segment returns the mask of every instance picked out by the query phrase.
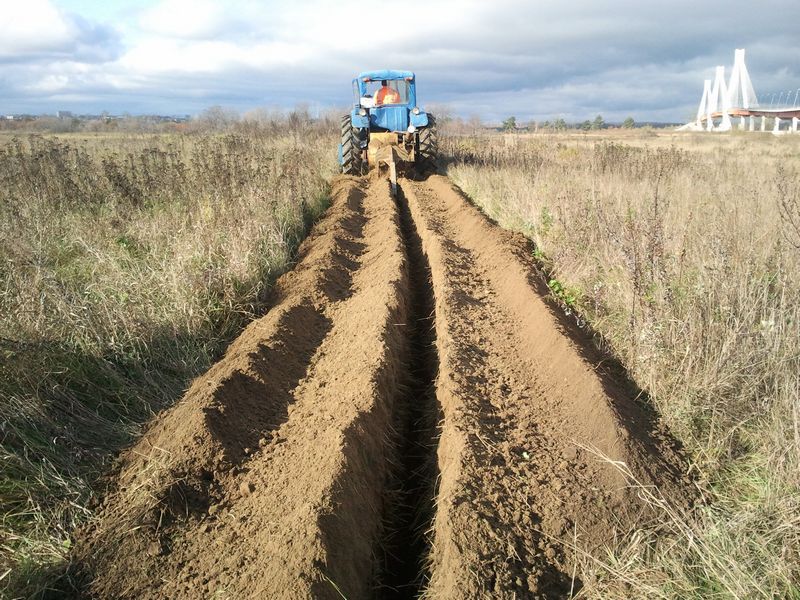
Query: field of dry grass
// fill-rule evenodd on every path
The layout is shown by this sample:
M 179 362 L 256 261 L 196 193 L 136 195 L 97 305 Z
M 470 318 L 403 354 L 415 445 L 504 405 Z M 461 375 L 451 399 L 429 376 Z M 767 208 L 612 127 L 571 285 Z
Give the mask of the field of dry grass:
M 800 237 L 800 138 L 744 135 L 711 136 L 621 132 L 619 136 L 598 135 L 449 137 L 444 141 L 447 173 L 485 212 L 504 226 L 524 233 L 536 242 L 538 258 L 547 271 L 551 290 L 579 322 L 587 321 L 622 361 L 688 451 L 704 504 L 690 516 L 661 502 L 657 490 L 641 490 L 660 510 L 663 518 L 649 529 L 635 531 L 606 556 L 587 557 L 582 576 L 584 597 L 712 597 L 751 598 L 800 597 Z
M 604 556 L 587 557 L 581 567 L 582 597 L 800 597 L 800 241 L 800 141 L 795 137 L 682 135 L 635 131 L 615 133 L 512 136 L 449 136 L 442 141 L 442 168 L 492 219 L 533 239 L 552 292 L 572 316 L 598 333 L 598 340 L 617 355 L 686 449 L 703 502 L 689 515 L 663 501 L 655 489 L 640 490 L 663 517 L 649 527 L 631 533 Z M 271 281 L 291 264 L 294 249 L 327 203 L 328 182 L 335 169 L 335 131 L 294 122 L 282 127 L 213 134 L 109 133 L 0 137 L 0 506 L 0 594 L 32 595 L 61 573 L 74 527 L 92 514 L 99 481 L 120 448 L 137 438 L 149 416 L 179 399 L 189 380 L 205 371 L 249 319 L 261 312 Z
M 192 378 L 205 371 L 246 322 L 261 311 L 270 283 L 290 265 L 294 250 L 313 220 L 327 207 L 328 181 L 335 167 L 335 140 L 328 129 L 290 124 L 270 130 L 207 135 L 94 134 L 0 137 L 0 459 L 2 466 L 0 481 L 0 595 L 31 595 L 59 574 L 74 526 L 90 515 L 98 479 L 120 448 L 136 438 L 149 416 L 179 398 Z

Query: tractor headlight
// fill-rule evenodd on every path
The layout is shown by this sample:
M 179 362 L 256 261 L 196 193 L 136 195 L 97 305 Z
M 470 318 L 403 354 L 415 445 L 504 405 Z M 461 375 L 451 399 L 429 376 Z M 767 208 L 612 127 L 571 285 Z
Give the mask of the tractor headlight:
M 412 110 L 412 112 L 414 115 L 418 115 L 420 113 L 420 109 L 418 107 L 414 107 Z
M 412 124 L 411 126 L 410 124 L 407 130 L 409 134 L 413 134 L 416 130 L 415 126 Z
M 364 107 L 360 108 L 358 112 L 361 117 L 362 115 L 362 117 L 367 115 L 367 111 Z

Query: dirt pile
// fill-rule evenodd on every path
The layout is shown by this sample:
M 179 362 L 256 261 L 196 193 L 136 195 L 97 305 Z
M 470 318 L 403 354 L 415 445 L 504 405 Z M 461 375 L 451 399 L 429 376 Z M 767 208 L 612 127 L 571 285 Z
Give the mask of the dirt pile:
M 592 550 L 613 540 L 614 535 L 634 525 L 644 509 L 623 474 L 585 448 L 595 449 L 613 460 L 625 462 L 643 485 L 657 485 L 669 497 L 677 499 L 684 495 L 681 461 L 668 436 L 657 428 L 647 410 L 635 403 L 635 391 L 617 381 L 618 374 L 603 372 L 602 361 L 547 301 L 547 291 L 536 276 L 530 245 L 523 237 L 499 229 L 452 188 L 447 179 L 433 176 L 425 182 L 403 182 L 403 189 L 431 266 L 435 299 L 439 370 L 437 396 L 444 416 L 437 457 L 441 474 L 432 544 L 430 595 L 434 598 L 564 596 L 581 584 L 572 580 L 571 553 L 564 541 Z
M 390 461 L 390 418 L 402 371 L 407 287 L 405 261 L 395 208 L 386 185 L 365 190 L 363 185 L 346 179 L 337 184 L 331 209 L 302 248 L 298 267 L 278 281 L 274 308 L 263 318 L 251 324 L 215 367 L 194 383 L 183 400 L 158 420 L 138 444 L 125 454 L 118 482 L 77 553 L 92 596 L 141 598 L 256 597 L 340 597 L 337 587 L 348 597 L 365 597 L 372 586 L 372 557 L 382 518 L 382 491 Z
M 194 383 L 181 402 L 155 420 L 147 434 L 126 453 L 94 523 L 77 538 L 74 559 L 87 596 L 134 598 L 306 598 L 412 597 L 424 591 L 433 598 L 563 596 L 573 588 L 570 545 L 594 550 L 648 514 L 622 475 L 586 447 L 626 464 L 642 483 L 658 485 L 666 496 L 681 500 L 687 487 L 680 458 L 646 409 L 635 402 L 636 393 L 603 363 L 548 303 L 524 240 L 493 225 L 439 176 L 418 183 L 402 179 L 399 199 L 391 200 L 387 181 L 343 178 L 335 182 L 333 205 L 301 249 L 298 266 L 279 280 L 270 313 L 250 325 L 218 364 Z

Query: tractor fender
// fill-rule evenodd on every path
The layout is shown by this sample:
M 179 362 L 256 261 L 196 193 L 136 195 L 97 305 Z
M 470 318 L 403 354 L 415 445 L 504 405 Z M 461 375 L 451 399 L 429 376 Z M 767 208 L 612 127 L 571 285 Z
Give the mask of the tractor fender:
M 428 113 L 421 111 L 420 113 L 415 115 L 413 112 L 410 112 L 410 124 L 416 128 L 425 127 L 429 125 L 428 117 Z
M 369 115 L 364 116 L 360 115 L 357 108 L 356 108 L 351 111 L 351 122 L 353 127 L 361 129 L 369 127 Z

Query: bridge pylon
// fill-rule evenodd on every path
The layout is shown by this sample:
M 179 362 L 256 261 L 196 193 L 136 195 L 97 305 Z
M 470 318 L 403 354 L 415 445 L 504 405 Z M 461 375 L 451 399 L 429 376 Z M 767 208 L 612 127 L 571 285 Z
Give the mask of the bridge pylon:
M 680 128 L 682 130 L 705 131 L 730 131 L 735 127 L 731 119 L 738 117 L 736 128 L 741 131 L 757 131 L 755 117 L 761 117 L 760 131 L 766 131 L 766 117 L 773 119 L 773 132 L 777 134 L 782 133 L 781 122 L 790 121 L 787 132 L 800 134 L 800 107 L 760 107 L 745 61 L 745 49 L 736 49 L 730 79 L 725 79 L 725 66 L 716 66 L 714 80 L 704 80 L 703 93 L 695 120 L 688 123 Z M 749 126 L 745 120 L 750 117 Z
M 704 89 L 698 110 L 695 124 L 697 129 L 700 130 L 703 128 L 703 118 L 706 117 L 709 98 L 711 91 L 711 80 L 707 78 L 704 82 Z
M 727 131 L 731 130 L 732 126 L 729 113 L 730 109 L 730 97 L 727 84 L 725 80 L 725 66 L 717 66 L 715 78 L 710 97 L 707 105 L 706 114 L 708 131 Z M 716 113 L 721 113 L 722 119 L 721 123 L 715 128 L 713 118 Z
M 745 62 L 745 49 L 735 49 L 734 64 L 728 88 L 730 106 L 739 108 L 748 109 L 758 107 L 758 102 Z

